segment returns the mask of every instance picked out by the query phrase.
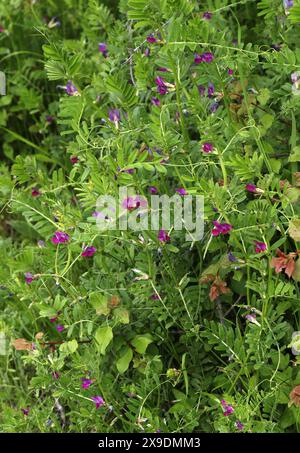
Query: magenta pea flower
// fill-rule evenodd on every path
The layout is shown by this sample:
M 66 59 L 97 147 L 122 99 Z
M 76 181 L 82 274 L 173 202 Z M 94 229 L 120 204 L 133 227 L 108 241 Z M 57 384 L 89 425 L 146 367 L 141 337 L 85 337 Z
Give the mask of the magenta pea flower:
M 29 284 L 34 280 L 34 277 L 32 273 L 28 272 L 27 272 L 23 275 L 25 275 L 25 281 L 28 285 Z
M 185 188 L 178 188 L 174 190 L 180 195 L 183 196 L 188 194 L 188 193 Z
M 170 70 L 168 68 L 164 67 L 158 67 L 156 70 L 160 72 L 170 72 Z
M 63 325 L 56 325 L 56 327 L 55 325 L 56 329 L 59 333 L 63 331 L 65 328 Z
M 157 41 L 157 40 L 154 35 L 155 34 L 151 34 L 146 37 L 146 41 L 149 43 L 156 43 Z
M 158 107 L 162 104 L 161 103 L 160 100 L 156 97 L 152 97 L 151 100 L 152 104 Z
M 227 73 L 228 71 L 228 75 L 233 75 L 233 69 L 229 68 L 228 69 Z
M 51 318 L 48 320 L 52 323 L 56 322 L 56 321 L 58 318 L 58 316 L 56 316 Z
M 212 231 L 212 235 L 215 236 L 223 235 L 228 234 L 230 230 L 232 230 L 233 226 L 227 223 L 220 223 L 217 221 L 213 221 L 214 228 Z
M 50 115 L 46 115 L 45 120 L 46 118 L 46 122 L 50 124 L 54 121 L 54 117 Z
M 211 112 L 211 113 L 215 113 L 219 107 L 220 104 L 217 102 L 213 102 L 210 106 L 209 108 Z
M 159 295 L 155 293 L 151 295 L 150 298 L 152 300 L 159 300 Z
M 147 57 L 151 56 L 150 55 L 150 49 L 148 48 L 146 48 L 144 52 L 144 55 Z
M 241 431 L 244 429 L 244 426 L 242 422 L 238 420 L 235 422 L 235 424 L 236 428 Z
M 80 95 L 80 94 L 77 88 L 73 83 L 71 80 L 69 80 L 64 88 L 65 88 L 66 93 L 70 96 L 76 96 Z
M 150 186 L 148 189 L 151 195 L 152 193 L 153 195 L 158 193 L 158 191 L 157 187 L 153 186 Z
M 59 231 L 57 231 L 51 239 L 52 243 L 55 244 L 64 243 L 69 241 L 69 235 L 66 233 Z
M 89 247 L 85 247 L 84 251 L 81 254 L 81 256 L 86 257 L 91 257 L 95 254 L 97 250 L 96 247 L 92 246 L 87 246 Z
M 83 378 L 81 378 L 82 383 L 81 385 L 83 389 L 88 389 L 92 383 L 93 383 L 91 379 Z
M 168 91 L 167 87 L 165 83 L 165 82 L 162 77 L 159 76 L 155 78 L 155 83 L 157 86 L 157 91 L 162 95 L 166 94 Z
M 41 193 L 37 188 L 33 188 L 31 193 L 32 197 L 37 197 L 41 195 Z
M 204 18 L 202 19 L 210 20 L 212 17 L 212 13 L 210 12 L 204 12 L 202 17 Z
M 21 410 L 25 416 L 29 416 L 28 415 L 30 411 L 30 407 L 28 405 L 27 408 L 21 408 Z
M 202 151 L 206 153 L 211 153 L 213 150 L 213 145 L 211 143 L 207 142 L 203 143 L 202 147 Z
M 76 156 L 71 156 L 70 159 L 70 161 L 73 165 L 79 162 L 80 161 L 78 157 Z
M 59 372 L 55 371 L 52 372 L 52 377 L 54 380 L 58 380 L 60 376 Z
M 254 241 L 255 247 L 255 251 L 256 253 L 260 253 L 266 251 L 267 247 L 266 243 L 258 241 Z
M 232 414 L 234 411 L 234 407 L 233 409 L 232 405 L 227 404 L 225 400 L 223 398 L 221 401 L 222 408 L 224 409 L 223 414 L 224 416 L 228 416 Z
M 103 406 L 105 403 L 104 399 L 100 396 L 95 396 L 90 398 L 95 402 L 96 408 L 97 409 Z
M 161 229 L 158 234 L 158 240 L 161 242 L 165 243 L 170 241 L 170 237 L 166 232 L 165 230 Z
M 214 59 L 214 55 L 210 52 L 205 52 L 201 54 L 195 53 L 194 56 L 194 63 L 199 64 L 203 62 L 207 63 L 211 63 Z
M 250 192 L 255 193 L 257 189 L 255 185 L 253 184 L 247 184 L 245 187 L 248 192 Z

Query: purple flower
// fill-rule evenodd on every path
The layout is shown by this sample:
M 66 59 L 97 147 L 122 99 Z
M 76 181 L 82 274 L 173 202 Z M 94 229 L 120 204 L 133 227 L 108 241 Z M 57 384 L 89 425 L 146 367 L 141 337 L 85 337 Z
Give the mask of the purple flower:
M 231 262 L 236 262 L 237 260 L 237 258 L 231 253 L 233 252 L 229 252 L 228 255 L 228 260 Z
M 212 13 L 210 12 L 204 12 L 202 17 L 207 20 L 210 20 L 212 17 Z
M 117 127 L 120 120 L 120 113 L 118 109 L 112 109 L 110 110 L 109 111 L 109 120 L 114 123 L 116 127 Z
M 210 106 L 210 111 L 213 113 L 215 113 L 217 110 L 219 106 L 219 103 L 217 102 L 213 102 Z
M 188 194 L 188 193 L 185 188 L 177 188 L 179 189 L 175 189 L 175 190 L 178 194 L 183 196 Z
M 223 398 L 221 401 L 221 404 L 224 410 L 223 414 L 224 416 L 228 416 L 232 414 L 234 412 L 234 408 L 231 405 L 227 404 L 225 400 Z
M 233 226 L 227 223 L 220 223 L 217 221 L 213 221 L 214 228 L 212 231 L 212 235 L 215 236 L 223 235 L 228 234 L 230 230 L 232 230 Z
M 59 231 L 57 231 L 51 239 L 52 243 L 55 244 L 63 243 L 68 242 L 69 238 L 69 235 L 66 233 Z
M 161 229 L 158 234 L 158 240 L 161 242 L 168 242 L 170 241 L 170 237 L 166 232 L 165 230 Z
M 25 416 L 28 416 L 30 409 L 30 408 L 28 405 L 27 408 L 21 408 L 21 410 Z
M 150 186 L 148 189 L 151 194 L 153 194 L 153 195 L 158 193 L 158 189 L 154 186 Z
M 58 318 L 58 316 L 56 316 L 51 318 L 48 320 L 52 323 L 56 322 L 56 321 Z
M 97 409 L 103 406 L 105 403 L 104 399 L 100 396 L 95 396 L 90 398 L 95 402 L 96 406 L 96 410 Z
M 52 378 L 55 380 L 59 379 L 60 375 L 59 372 L 55 371 L 53 371 L 52 374 Z
M 233 75 L 233 69 L 229 68 L 228 69 L 227 73 L 228 71 L 228 75 Z
M 34 280 L 34 277 L 32 273 L 28 272 L 27 272 L 23 275 L 25 275 L 25 281 L 28 285 L 29 284 Z
M 256 253 L 260 253 L 266 251 L 267 247 L 266 243 L 258 241 L 254 241 L 255 247 L 255 251 Z
M 199 64 L 203 62 L 207 63 L 211 63 L 213 61 L 214 57 L 214 55 L 210 52 L 205 52 L 201 54 L 201 55 L 197 53 L 194 54 L 194 62 L 197 64 Z
M 152 300 L 159 300 L 159 295 L 155 293 L 151 295 L 150 298 Z
M 168 92 L 167 87 L 162 77 L 159 76 L 155 78 L 155 84 L 157 85 L 157 89 L 160 94 L 163 95 L 167 93 Z
M 279 52 L 281 49 L 281 45 L 279 44 L 272 44 L 271 47 L 272 48 L 276 51 Z
M 91 257 L 95 254 L 97 250 L 96 247 L 92 246 L 87 246 L 89 247 L 85 247 L 84 251 L 81 254 L 81 256 L 86 257 Z
M 161 103 L 159 99 L 156 97 L 152 97 L 151 100 L 152 104 L 158 107 L 159 107 Z
M 157 41 L 157 40 L 154 36 L 154 34 L 151 34 L 146 37 L 146 41 L 149 43 L 156 43 Z
M 107 45 L 106 43 L 99 43 L 98 49 L 101 54 L 102 52 L 102 55 L 106 58 L 108 56 Z
M 83 389 L 88 389 L 92 383 L 93 383 L 91 379 L 83 378 L 81 378 L 82 382 L 82 385 L 81 385 Z
M 37 188 L 33 188 L 31 193 L 32 197 L 37 197 L 41 195 L 41 193 Z
M 158 67 L 156 70 L 160 72 L 170 72 L 170 70 L 168 68 L 164 67 Z
M 236 428 L 241 431 L 242 430 L 244 429 L 244 425 L 240 422 L 242 421 L 237 420 L 235 423 Z
M 74 96 L 79 95 L 79 91 L 78 90 L 71 80 L 69 80 L 66 85 L 65 88 L 66 93 L 70 96 Z
M 248 192 L 250 192 L 255 193 L 257 188 L 256 187 L 254 184 L 247 184 L 245 187 Z
M 294 1 L 292 0 L 283 0 L 283 5 L 285 9 L 286 10 L 287 10 L 294 6 Z
M 210 82 L 209 81 L 208 88 L 208 96 L 209 98 L 213 97 L 213 95 L 215 91 L 214 84 Z
M 213 145 L 211 143 L 207 142 L 205 142 L 202 146 L 202 151 L 206 153 L 209 153 L 213 151 Z
M 60 332 L 61 332 L 66 328 L 62 325 L 57 325 L 55 326 L 57 331 Z
M 146 48 L 144 52 L 144 55 L 147 57 L 151 56 L 150 55 L 150 49 L 148 48 Z
M 52 123 L 54 121 L 54 117 L 50 115 L 46 115 L 46 117 L 45 118 L 47 123 Z
M 205 94 L 206 89 L 205 86 L 201 85 L 198 86 L 198 91 L 200 95 L 200 96 L 204 96 Z

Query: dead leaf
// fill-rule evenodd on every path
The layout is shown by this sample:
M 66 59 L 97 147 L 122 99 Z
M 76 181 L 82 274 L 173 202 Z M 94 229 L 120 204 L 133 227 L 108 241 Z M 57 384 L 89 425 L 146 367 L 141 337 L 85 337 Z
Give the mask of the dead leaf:
M 34 346 L 32 342 L 28 342 L 27 340 L 23 338 L 18 338 L 20 339 L 15 339 L 12 343 L 16 350 L 33 350 Z

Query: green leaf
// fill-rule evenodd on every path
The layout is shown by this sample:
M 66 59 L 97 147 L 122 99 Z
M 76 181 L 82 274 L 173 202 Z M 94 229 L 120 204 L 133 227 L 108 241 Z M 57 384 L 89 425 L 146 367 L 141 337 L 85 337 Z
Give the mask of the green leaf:
M 290 236 L 291 237 L 296 241 L 300 241 L 300 219 L 296 218 L 289 221 L 289 227 L 288 232 Z
M 74 353 L 77 349 L 78 348 L 78 344 L 76 340 L 74 339 L 70 341 L 68 341 L 60 345 L 59 349 L 60 351 L 65 353 L 70 354 Z
M 289 162 L 299 162 L 300 160 L 300 146 L 297 146 L 293 148 L 292 151 L 291 155 L 289 157 Z
M 121 308 L 116 308 L 114 311 L 114 315 L 117 321 L 118 321 L 122 324 L 129 324 L 129 314 L 128 310 L 125 309 L 120 307 Z
M 92 294 L 91 292 L 89 299 L 97 314 L 100 315 L 107 315 L 110 313 L 110 309 L 108 306 L 108 301 L 106 297 L 103 293 L 97 292 L 93 292 Z
M 130 347 L 126 347 L 126 348 L 122 350 L 122 354 L 120 358 L 117 360 L 116 365 L 119 373 L 124 373 L 128 368 L 131 361 L 133 357 L 133 352 L 131 348 Z
M 97 347 L 100 353 L 100 354 L 104 355 L 107 347 L 112 340 L 113 338 L 113 332 L 111 327 L 109 326 L 103 326 L 98 328 L 95 334 L 95 338 L 97 343 Z
M 149 344 L 153 342 L 153 338 L 151 334 L 147 334 L 143 335 L 139 335 L 135 336 L 131 342 L 132 346 L 135 348 L 138 353 L 143 354 L 145 353 L 147 348 Z

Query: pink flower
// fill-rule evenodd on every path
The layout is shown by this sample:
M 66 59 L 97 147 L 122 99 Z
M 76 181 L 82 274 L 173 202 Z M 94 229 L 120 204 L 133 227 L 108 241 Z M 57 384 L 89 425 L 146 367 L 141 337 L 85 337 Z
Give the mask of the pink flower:
M 92 385 L 92 380 L 90 379 L 85 378 L 81 378 L 82 382 L 82 385 L 81 385 L 83 389 L 87 389 L 91 386 L 89 385 Z
M 41 193 L 37 188 L 33 188 L 31 194 L 33 197 L 37 197 L 41 195 Z
M 254 241 L 255 247 L 255 251 L 256 253 L 260 253 L 266 251 L 267 247 L 267 246 L 264 242 Z
M 58 332 L 61 332 L 66 328 L 62 325 L 58 325 L 57 324 L 56 329 Z
M 148 189 L 151 194 L 156 194 L 158 193 L 158 189 L 154 186 L 150 186 Z
M 247 184 L 245 187 L 248 192 L 250 192 L 255 193 L 257 188 L 256 187 L 254 184 Z
M 71 156 L 70 158 L 70 162 L 73 164 L 75 164 L 79 162 L 79 158 L 76 156 Z
M 69 238 L 69 235 L 66 233 L 59 231 L 57 231 L 51 239 L 52 243 L 55 244 L 63 243 L 68 242 Z
M 233 70 L 230 68 L 229 67 L 227 73 L 228 71 L 228 75 L 233 75 Z
M 146 41 L 149 43 L 156 43 L 157 41 L 157 39 L 155 38 L 153 34 L 151 34 L 146 37 Z
M 96 247 L 92 246 L 87 246 L 89 247 L 85 247 L 84 251 L 81 254 L 81 256 L 86 257 L 91 257 L 95 254 L 97 250 Z
M 164 231 L 166 230 L 161 229 L 158 234 L 158 240 L 161 242 L 169 242 L 170 240 L 170 236 Z
M 213 145 L 211 143 L 205 142 L 202 146 L 202 151 L 206 153 L 209 153 L 213 151 Z
M 234 408 L 231 405 L 227 404 L 225 400 L 223 398 L 221 401 L 221 404 L 224 410 L 223 414 L 224 416 L 228 416 L 232 414 L 234 412 Z
M 217 221 L 213 221 L 214 227 L 215 227 L 212 231 L 212 235 L 215 236 L 223 235 L 228 234 L 231 229 L 233 228 L 232 225 L 231 225 L 227 223 L 220 223 Z
M 96 410 L 97 409 L 103 406 L 105 403 L 104 399 L 100 396 L 95 396 L 90 398 L 95 402 L 96 406 Z
M 27 272 L 23 275 L 25 275 L 25 281 L 28 285 L 29 284 L 34 280 L 34 277 L 32 273 L 28 272 Z

